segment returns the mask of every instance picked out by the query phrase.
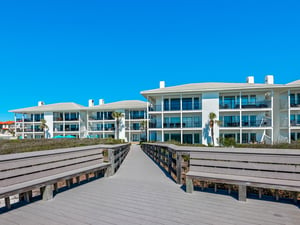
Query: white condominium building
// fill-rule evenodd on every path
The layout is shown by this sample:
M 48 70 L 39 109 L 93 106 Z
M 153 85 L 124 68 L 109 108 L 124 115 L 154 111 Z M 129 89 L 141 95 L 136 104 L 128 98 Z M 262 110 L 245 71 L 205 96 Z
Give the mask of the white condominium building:
M 290 142 L 296 140 L 300 140 L 300 80 L 286 84 L 274 84 L 274 77 L 271 75 L 266 75 L 264 83 L 254 83 L 254 77 L 247 77 L 247 83 L 194 83 L 169 87 L 165 87 L 164 81 L 160 81 L 160 88 L 151 90 L 143 91 L 141 93 L 148 101 L 149 106 L 147 110 L 148 120 L 148 127 L 147 136 L 149 141 L 167 141 L 174 140 L 183 143 L 199 143 L 208 144 L 212 143 L 211 129 L 209 123 L 209 114 L 214 113 L 220 124 L 214 123 L 214 143 L 217 145 L 221 138 L 234 138 L 237 143 L 267 143 Z
M 38 138 L 57 138 L 62 137 L 91 138 L 113 138 L 118 137 L 127 141 L 140 141 L 146 139 L 146 111 L 147 103 L 142 101 L 135 100 L 125 101 L 121 101 L 112 103 L 104 104 L 103 99 L 99 99 L 99 105 L 95 105 L 93 100 L 89 100 L 89 106 L 87 107 L 74 103 L 65 103 L 49 104 L 47 105 L 42 102 L 38 102 L 38 106 L 13 110 L 9 111 L 15 113 L 16 132 L 16 136 L 29 139 Z M 120 112 L 122 116 L 120 118 L 118 124 L 115 118 L 112 117 L 113 112 Z M 47 128 L 42 130 L 42 118 L 46 121 Z

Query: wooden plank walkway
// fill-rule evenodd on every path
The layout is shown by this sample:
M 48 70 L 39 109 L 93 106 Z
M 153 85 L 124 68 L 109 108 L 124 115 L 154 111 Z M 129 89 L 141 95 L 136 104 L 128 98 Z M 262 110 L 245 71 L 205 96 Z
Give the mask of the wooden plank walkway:
M 7 212 L 0 215 L 0 225 L 22 224 L 21 225 L 43 224 L 47 225 L 51 224 L 55 225 L 70 224 L 74 225 L 81 224 L 97 224 L 136 225 L 140 224 L 151 225 L 161 225 L 165 224 L 176 225 L 192 224 L 229 225 L 244 225 L 248 224 L 261 225 L 293 225 L 291 224 L 299 225 L 300 217 L 300 211 L 298 207 L 292 204 L 288 204 L 258 200 L 248 199 L 246 203 L 238 201 L 230 196 L 226 195 L 214 194 L 196 191 L 191 194 L 186 193 L 179 186 L 166 176 L 164 172 L 145 155 L 137 145 L 133 145 L 128 155 L 120 169 L 114 176 L 93 181 L 59 194 L 51 201 L 38 201 Z

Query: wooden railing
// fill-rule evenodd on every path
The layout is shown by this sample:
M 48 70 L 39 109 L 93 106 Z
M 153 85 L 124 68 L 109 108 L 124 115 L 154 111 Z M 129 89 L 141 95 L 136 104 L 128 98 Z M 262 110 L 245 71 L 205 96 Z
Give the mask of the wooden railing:
M 274 189 L 276 194 L 276 201 L 279 197 L 278 190 L 295 192 L 295 201 L 297 201 L 297 192 L 300 193 L 300 150 L 296 149 L 269 149 L 247 148 L 202 147 L 178 146 L 170 144 L 156 143 L 144 143 L 142 146 L 143 151 L 154 161 L 173 177 L 176 182 L 180 184 L 186 184 L 187 178 L 198 178 L 204 180 L 208 180 L 214 182 L 216 192 L 216 184 L 219 183 L 241 184 L 240 180 L 237 182 L 231 180 L 217 179 L 217 170 L 220 177 L 224 175 L 232 174 L 236 176 L 244 176 L 246 186 L 253 187 L 264 187 L 268 189 Z M 252 181 L 259 175 L 263 177 L 261 183 Z M 189 180 L 188 190 L 194 184 Z M 211 176 L 204 177 L 203 173 L 211 173 Z M 195 172 L 203 172 L 198 177 Z M 282 184 L 286 181 L 294 184 Z M 259 198 L 262 195 L 261 190 L 259 190 Z M 203 183 L 200 181 L 201 188 L 203 189 Z M 269 184 L 272 178 L 272 185 Z M 237 158 L 229 158 L 233 156 Z M 245 192 L 243 198 L 245 200 Z M 237 167 L 239 164 L 240 168 Z
M 170 175 L 178 184 L 182 184 L 185 183 L 185 175 L 188 171 L 188 170 L 189 164 L 188 166 L 189 160 L 188 162 L 190 152 L 195 150 L 188 148 L 182 148 L 175 145 L 170 144 L 154 143 L 144 143 L 141 147 L 146 154 L 159 165 L 167 171 Z
M 73 184 L 74 180 L 79 184 L 83 180 L 89 180 L 90 176 L 94 177 L 111 176 L 117 171 L 130 149 L 130 144 L 120 144 L 118 145 L 98 145 L 72 148 L 40 151 L 25 153 L 20 153 L 0 156 L 0 199 L 4 197 L 6 207 L 10 209 L 10 196 L 14 195 L 18 195 L 20 200 L 30 201 L 32 197 L 32 191 L 36 189 L 40 189 L 40 194 L 43 200 L 53 199 L 53 190 L 57 192 L 59 188 L 58 182 L 64 181 L 69 188 Z

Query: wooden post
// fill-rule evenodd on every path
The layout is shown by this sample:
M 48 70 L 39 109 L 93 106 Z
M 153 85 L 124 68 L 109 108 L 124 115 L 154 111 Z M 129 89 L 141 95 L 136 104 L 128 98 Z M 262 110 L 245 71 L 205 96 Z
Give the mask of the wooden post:
M 181 184 L 182 182 L 182 178 L 181 174 L 182 170 L 181 172 L 182 166 L 181 164 L 182 160 L 182 153 L 180 152 L 176 152 L 176 174 L 177 180 L 176 180 L 178 184 Z
M 243 185 L 239 185 L 238 196 L 238 200 L 241 201 L 246 201 L 247 195 L 247 186 Z
M 89 174 L 88 173 L 84 175 L 86 176 L 85 177 L 86 181 L 90 180 L 89 179 Z
M 53 197 L 52 185 L 47 185 L 44 189 L 42 194 L 42 198 L 45 202 L 46 201 L 54 198 Z
M 7 209 L 10 209 L 11 208 L 10 197 L 5 197 L 5 205 Z
M 170 175 L 172 172 L 172 153 L 168 148 L 168 171 Z
M 108 149 L 108 159 L 110 164 L 111 164 L 107 169 L 105 175 L 107 177 L 114 175 L 115 171 L 115 162 L 114 149 Z
M 194 189 L 193 182 L 192 178 L 191 178 L 187 176 L 186 179 L 186 192 L 188 193 L 192 193 Z
M 231 192 L 231 185 L 229 183 L 228 188 L 228 193 L 230 196 Z
M 76 183 L 79 184 L 80 184 L 80 176 L 77 176 L 76 179 Z
M 215 183 L 214 186 L 214 191 L 216 194 L 217 190 L 217 183 Z

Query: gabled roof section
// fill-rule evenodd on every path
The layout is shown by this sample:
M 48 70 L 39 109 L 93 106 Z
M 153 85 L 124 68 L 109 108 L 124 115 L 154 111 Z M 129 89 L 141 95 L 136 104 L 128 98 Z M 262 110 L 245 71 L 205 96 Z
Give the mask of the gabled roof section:
M 110 103 L 99 105 L 93 106 L 86 108 L 89 110 L 96 110 L 94 109 L 101 110 L 109 110 L 126 109 L 143 109 L 147 107 L 147 103 L 143 101 L 137 100 L 124 100 L 126 101 L 121 101 Z
M 84 110 L 87 108 L 83 106 L 76 103 L 70 102 L 68 103 L 60 103 L 44 105 L 32 107 L 17 109 L 8 111 L 10 112 L 17 113 L 25 113 L 42 112 L 48 112 L 67 111 L 77 111 Z
M 228 83 L 210 82 L 208 83 L 194 83 L 175 86 L 169 87 L 161 88 L 150 90 L 142 91 L 141 94 L 145 96 L 145 95 L 152 94 L 173 93 L 193 92 L 212 91 L 216 91 L 235 90 L 256 89 L 262 89 L 278 87 L 282 87 L 284 85 L 270 84 L 260 84 L 238 83 Z
M 296 81 L 291 82 L 285 85 L 288 86 L 299 86 L 300 88 L 300 80 L 296 80 Z

